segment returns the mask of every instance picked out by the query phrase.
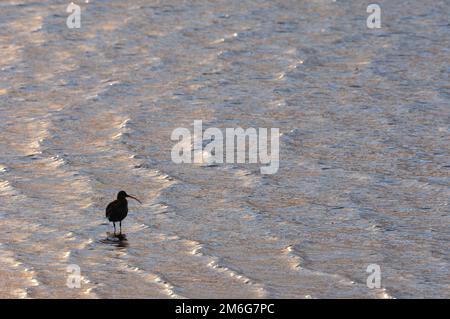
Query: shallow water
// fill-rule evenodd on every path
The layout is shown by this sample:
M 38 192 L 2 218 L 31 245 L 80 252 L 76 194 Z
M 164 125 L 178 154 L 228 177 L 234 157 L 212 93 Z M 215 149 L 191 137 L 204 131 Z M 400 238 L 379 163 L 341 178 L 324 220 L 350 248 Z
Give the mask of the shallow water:
M 449 216 L 450 30 L 448 1 L 377 1 L 382 7 L 382 29 L 374 30 L 366 28 L 366 6 L 359 1 L 316 0 L 312 1 L 88 1 L 82 5 L 81 28 L 71 30 L 66 27 L 68 1 L 14 1 L 0 2 L 0 288 L 0 297 L 43 298 L 67 297 L 86 298 L 266 297 L 285 298 L 361 297 L 366 298 L 450 297 L 449 260 Z M 171 161 L 171 132 L 178 127 L 193 129 L 193 120 L 203 120 L 203 127 L 280 127 L 280 169 L 275 175 L 261 175 L 257 164 L 177 165 Z M 105 241 L 107 231 L 113 230 L 104 218 L 104 209 L 121 188 L 143 200 L 143 205 L 130 201 L 130 213 L 123 225 L 128 241 L 119 243 Z M 366 267 L 372 263 L 381 266 L 381 289 L 368 289 Z M 81 288 L 67 288 L 67 266 L 74 264 L 81 268 Z

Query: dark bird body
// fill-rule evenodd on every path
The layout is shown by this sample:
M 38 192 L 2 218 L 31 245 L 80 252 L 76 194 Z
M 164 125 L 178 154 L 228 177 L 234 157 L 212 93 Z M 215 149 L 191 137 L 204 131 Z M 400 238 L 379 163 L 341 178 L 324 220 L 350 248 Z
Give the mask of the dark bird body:
M 138 199 L 133 196 L 129 195 L 124 191 L 120 191 L 117 196 L 117 199 L 107 205 L 106 210 L 106 218 L 111 222 L 113 222 L 114 228 L 114 235 L 116 232 L 115 222 L 119 222 L 120 226 L 120 235 L 121 233 L 121 223 L 123 219 L 125 219 L 128 213 L 128 203 L 126 198 L 132 198 L 141 203 Z

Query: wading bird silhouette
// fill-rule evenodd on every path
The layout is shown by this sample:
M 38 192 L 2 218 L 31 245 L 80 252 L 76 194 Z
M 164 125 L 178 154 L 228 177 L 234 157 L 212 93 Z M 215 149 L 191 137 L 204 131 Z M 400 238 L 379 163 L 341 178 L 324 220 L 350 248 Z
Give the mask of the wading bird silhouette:
M 137 201 L 142 204 L 140 200 L 133 196 L 128 194 L 124 191 L 120 191 L 117 196 L 117 199 L 107 205 L 106 210 L 106 218 L 111 222 L 113 222 L 114 230 L 114 236 L 116 233 L 116 228 L 115 223 L 119 221 L 120 229 L 120 235 L 121 233 L 121 223 L 123 219 L 125 219 L 128 213 L 128 203 L 126 197 L 131 198 Z

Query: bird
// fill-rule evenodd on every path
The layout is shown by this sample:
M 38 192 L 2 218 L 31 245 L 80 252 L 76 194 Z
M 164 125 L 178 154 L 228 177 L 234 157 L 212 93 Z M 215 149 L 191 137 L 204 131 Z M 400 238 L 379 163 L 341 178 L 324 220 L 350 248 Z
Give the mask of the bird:
M 113 222 L 114 230 L 114 236 L 116 233 L 116 228 L 115 223 L 119 221 L 120 229 L 120 235 L 121 233 L 121 223 L 123 219 L 125 219 L 128 213 L 128 203 L 126 197 L 131 198 L 137 201 L 141 204 L 143 203 L 140 200 L 133 196 L 128 194 L 122 190 L 117 195 L 117 199 L 108 204 L 106 208 L 106 218 L 111 222 Z

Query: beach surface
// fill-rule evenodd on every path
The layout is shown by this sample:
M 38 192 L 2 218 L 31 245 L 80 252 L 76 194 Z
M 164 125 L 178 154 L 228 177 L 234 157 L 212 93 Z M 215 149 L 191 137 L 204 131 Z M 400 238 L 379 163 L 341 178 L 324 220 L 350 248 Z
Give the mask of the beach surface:
M 366 4 L 360 1 L 240 1 L 81 1 L 81 29 L 66 27 L 68 1 L 0 1 L 0 297 L 11 298 L 450 298 L 449 260 L 450 132 L 449 1 L 377 1 L 381 7 L 382 28 L 373 30 L 366 26 Z M 184 127 L 193 132 L 193 120 L 202 120 L 204 128 L 280 128 L 280 167 L 274 175 L 261 175 L 259 164 L 175 164 L 171 158 L 173 129 Z M 122 225 L 128 240 L 119 243 L 104 241 L 113 227 L 106 222 L 104 208 L 122 189 L 144 201 L 142 205 L 130 200 L 130 213 Z M 368 265 L 381 266 L 381 288 L 367 287 Z M 80 271 L 80 288 L 69 288 L 74 264 Z

